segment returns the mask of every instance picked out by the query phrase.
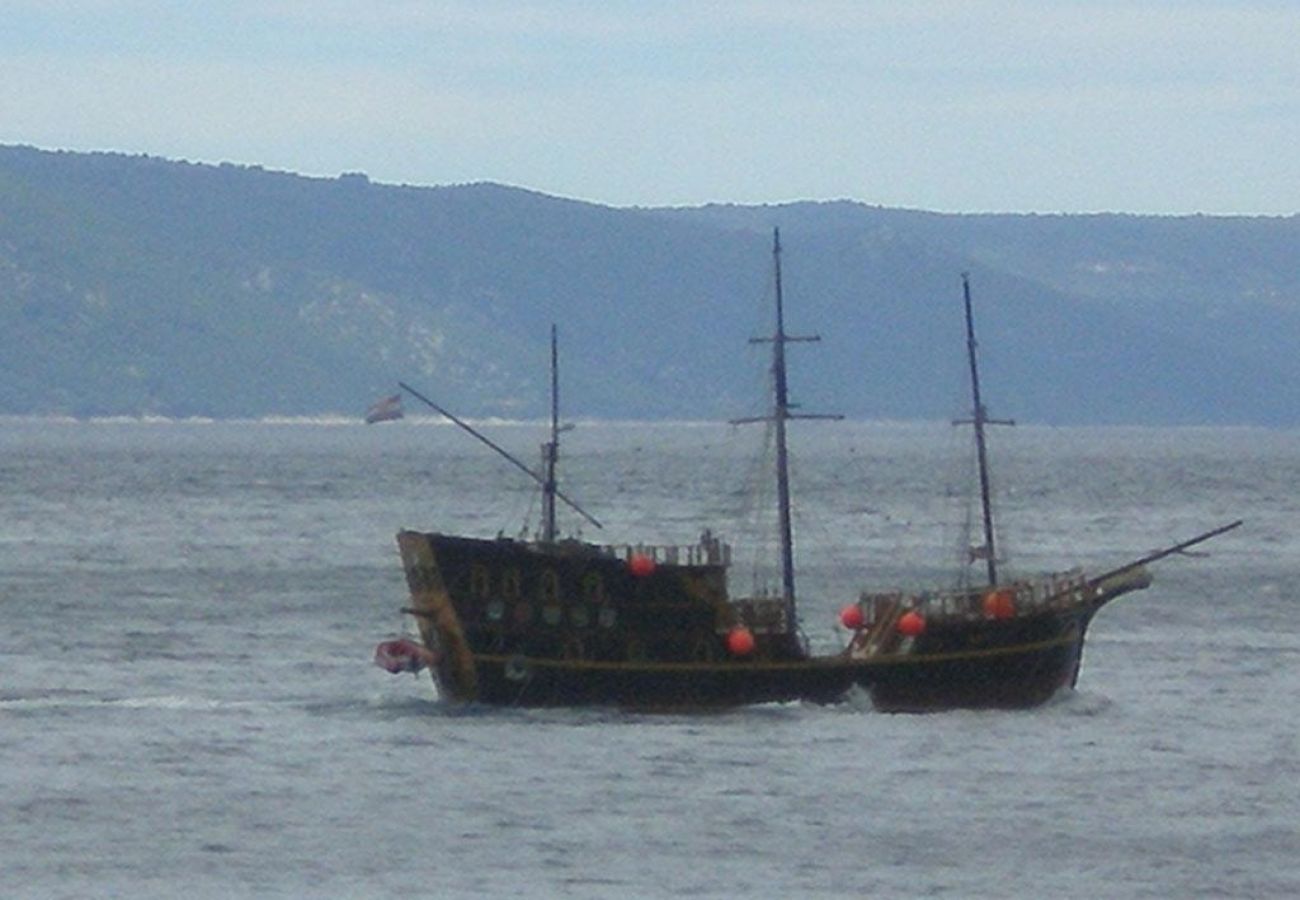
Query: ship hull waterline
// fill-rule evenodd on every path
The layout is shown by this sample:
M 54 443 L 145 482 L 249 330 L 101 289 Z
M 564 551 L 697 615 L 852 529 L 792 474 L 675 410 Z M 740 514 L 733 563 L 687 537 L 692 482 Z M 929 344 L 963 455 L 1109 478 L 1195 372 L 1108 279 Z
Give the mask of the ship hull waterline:
M 564 573 L 566 567 L 602 572 L 613 582 L 624 568 L 620 562 L 535 552 L 523 544 L 404 532 L 399 538 L 413 604 L 405 610 L 414 616 L 425 644 L 438 654 L 433 673 L 443 702 L 515 707 L 570 707 L 601 706 L 637 710 L 705 710 L 784 702 L 838 703 L 865 692 L 877 710 L 896 712 L 922 712 L 969 708 L 1031 709 L 1077 681 L 1086 631 L 1095 613 L 1116 596 L 1145 586 L 1144 577 L 1111 584 L 1080 601 L 1065 603 L 1008 619 L 939 623 L 927 633 L 866 656 L 844 653 L 809 656 L 775 643 L 776 651 L 747 657 L 712 651 L 697 659 L 592 658 L 579 641 L 559 641 L 545 652 L 535 652 L 530 642 L 541 626 L 529 630 L 517 646 L 504 646 L 500 636 L 489 640 L 472 622 L 486 614 L 464 598 L 466 591 L 455 585 L 472 579 L 455 565 L 465 558 L 514 565 L 537 565 Z M 592 624 L 587 651 L 599 636 Z
M 571 707 L 606 706 L 632 710 L 711 710 L 767 703 L 808 702 L 825 705 L 847 701 L 858 687 L 866 693 L 875 709 L 886 712 L 926 712 L 956 709 L 1026 709 L 1044 704 L 1060 690 L 1071 688 L 1077 676 L 1083 645 L 1082 637 L 1066 637 L 1055 641 L 950 654 L 919 655 L 864 661 L 833 656 L 788 662 L 665 663 L 602 663 L 482 654 L 472 656 L 478 690 L 470 696 L 456 696 L 456 679 L 435 671 L 441 694 L 447 702 L 516 707 Z

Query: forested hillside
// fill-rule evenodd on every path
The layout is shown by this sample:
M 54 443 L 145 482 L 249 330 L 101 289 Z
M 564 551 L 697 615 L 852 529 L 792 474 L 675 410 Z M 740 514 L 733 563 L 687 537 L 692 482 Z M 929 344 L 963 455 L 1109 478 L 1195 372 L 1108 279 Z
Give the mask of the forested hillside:
M 487 184 L 426 188 L 374 184 L 359 173 L 321 180 L 248 167 L 195 165 L 151 158 L 0 147 L 0 414 L 218 416 L 353 414 L 404 379 L 469 415 L 543 416 L 550 323 L 560 327 L 564 407 L 572 416 L 726 418 L 759 408 L 764 351 L 747 340 L 771 328 L 771 230 L 781 226 L 788 323 L 792 333 L 821 332 L 822 344 L 792 348 L 792 389 L 804 404 L 864 418 L 949 418 L 965 403 L 960 273 L 971 272 L 990 404 L 996 413 L 1045 423 L 1300 423 L 1300 218 L 944 215 L 843 202 L 683 209 L 616 209 Z

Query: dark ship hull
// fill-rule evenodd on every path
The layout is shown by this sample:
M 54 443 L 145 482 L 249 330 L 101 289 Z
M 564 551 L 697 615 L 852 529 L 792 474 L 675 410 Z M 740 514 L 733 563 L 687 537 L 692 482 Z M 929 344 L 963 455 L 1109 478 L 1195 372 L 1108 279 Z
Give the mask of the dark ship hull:
M 884 654 L 866 662 L 856 683 L 867 689 L 877 710 L 894 712 L 921 712 L 963 708 L 1025 709 L 1041 705 L 1062 689 L 1072 688 L 1077 682 L 1087 629 L 1095 612 L 1118 595 L 1144 587 L 1149 581 L 1143 572 L 1087 599 L 1073 600 L 1057 608 L 1004 620 L 928 626 L 927 635 L 917 639 L 908 652 Z
M 802 701 L 825 704 L 841 701 L 853 685 L 852 671 L 837 659 L 812 659 L 788 662 L 761 661 L 743 662 L 683 663 L 624 662 L 620 663 L 582 662 L 544 658 L 475 654 L 474 661 L 479 686 L 473 700 L 488 705 L 530 707 L 573 707 L 600 706 L 649 711 L 690 711 L 720 709 L 757 704 Z
M 773 702 L 837 703 L 863 688 L 877 708 L 889 711 L 927 711 L 960 708 L 1024 708 L 1041 704 L 1077 678 L 1085 632 L 1092 615 L 1112 598 L 1147 585 L 1145 571 L 1137 569 L 1100 585 L 1073 578 L 1067 591 L 1041 590 L 1036 603 L 1027 589 L 1023 609 L 994 616 L 981 609 L 977 593 L 919 599 L 891 595 L 863 598 L 869 614 L 843 653 L 815 656 L 806 654 L 793 623 L 783 620 L 781 603 L 767 600 L 730 600 L 725 591 L 726 548 L 715 543 L 686 548 L 612 548 L 573 541 L 545 544 L 407 532 L 397 537 L 422 641 L 437 655 L 433 670 L 442 698 L 453 702 L 525 707 L 602 706 L 649 710 L 714 709 Z M 908 637 L 900 628 L 901 610 L 925 612 L 926 632 Z M 740 630 L 752 638 L 738 649 L 731 638 Z

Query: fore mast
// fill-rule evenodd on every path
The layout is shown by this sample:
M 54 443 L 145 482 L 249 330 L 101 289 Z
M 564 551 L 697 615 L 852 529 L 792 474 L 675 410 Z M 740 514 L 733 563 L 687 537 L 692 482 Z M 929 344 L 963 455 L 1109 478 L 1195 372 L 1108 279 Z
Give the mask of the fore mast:
M 550 425 L 550 440 L 542 446 L 543 477 L 542 482 L 542 525 L 540 538 L 543 543 L 554 543 L 556 539 L 556 502 L 557 488 L 556 471 L 558 459 L 559 437 L 560 428 L 558 422 L 559 399 L 557 333 L 556 325 L 552 324 L 550 334 L 550 362 L 551 384 Z
M 399 382 L 400 387 L 501 456 L 542 487 L 542 521 L 538 539 L 541 544 L 554 544 L 557 538 L 556 500 L 563 502 L 596 528 L 603 527 L 600 522 L 558 489 L 556 473 L 560 433 L 572 426 L 560 427 L 558 420 L 558 359 L 556 326 L 552 324 L 550 339 L 551 377 L 551 393 L 550 440 L 542 445 L 542 472 L 535 471 L 468 423 L 405 383 Z

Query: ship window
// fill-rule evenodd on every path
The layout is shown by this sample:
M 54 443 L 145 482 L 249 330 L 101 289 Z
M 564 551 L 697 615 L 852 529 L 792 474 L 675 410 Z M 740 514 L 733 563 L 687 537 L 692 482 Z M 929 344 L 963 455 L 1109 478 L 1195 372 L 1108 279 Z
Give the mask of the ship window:
M 559 581 L 557 573 L 553 570 L 547 570 L 542 573 L 539 582 L 539 598 L 543 604 L 558 604 L 559 592 Z
M 606 598 L 604 582 L 599 572 L 588 572 L 583 579 L 583 594 L 585 602 L 598 605 L 604 603 Z
M 491 592 L 491 580 L 490 573 L 486 566 L 481 564 L 474 564 L 471 570 L 470 576 L 472 593 L 476 598 L 483 599 L 487 598 Z
M 518 569 L 510 568 L 503 573 L 502 582 L 502 592 L 505 597 L 510 600 L 514 600 L 519 598 L 521 594 L 520 581 L 520 574 Z

